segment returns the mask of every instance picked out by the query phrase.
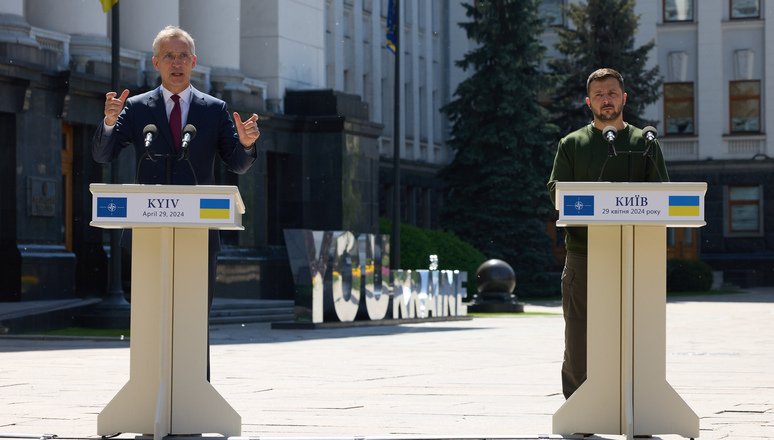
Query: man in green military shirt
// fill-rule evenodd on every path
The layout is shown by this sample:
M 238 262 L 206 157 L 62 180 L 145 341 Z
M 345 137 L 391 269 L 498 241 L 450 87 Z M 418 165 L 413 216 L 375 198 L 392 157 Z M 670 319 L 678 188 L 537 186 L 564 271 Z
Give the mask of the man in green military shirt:
M 593 115 L 593 122 L 569 134 L 560 140 L 550 177 L 547 185 L 554 203 L 556 182 L 563 181 L 591 182 L 596 181 L 622 182 L 669 181 L 662 153 L 655 140 L 651 146 L 652 156 L 644 156 L 647 146 L 641 129 L 626 123 L 623 119 L 623 109 L 627 99 L 622 75 L 609 67 L 595 70 L 588 78 L 586 103 Z M 587 227 L 566 227 L 565 232 L 565 245 L 567 254 L 561 280 L 563 312 L 565 321 L 565 349 L 561 375 L 564 397 L 569 398 L 586 378 L 587 288 Z M 618 131 L 613 144 L 618 155 L 609 156 L 609 143 L 603 136 L 603 130 L 610 125 Z

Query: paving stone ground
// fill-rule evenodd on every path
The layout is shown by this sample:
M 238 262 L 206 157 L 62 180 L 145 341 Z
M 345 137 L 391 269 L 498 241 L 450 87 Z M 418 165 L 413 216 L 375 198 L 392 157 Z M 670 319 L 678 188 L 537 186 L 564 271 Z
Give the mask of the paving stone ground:
M 407 325 L 306 330 L 275 330 L 267 324 L 212 326 L 212 384 L 242 417 L 243 436 L 269 438 L 395 437 L 416 439 L 451 438 L 538 438 L 551 432 L 551 416 L 562 404 L 559 374 L 563 347 L 563 322 L 558 304 L 526 304 L 526 311 L 548 313 Z M 738 294 L 670 299 L 667 308 L 667 380 L 700 417 L 701 439 L 774 440 L 774 288 L 761 288 Z M 53 434 L 61 438 L 96 439 L 96 416 L 128 379 L 129 347 L 127 340 L 0 338 L 0 438 Z M 600 435 L 593 438 L 618 439 L 625 436 Z M 655 438 L 678 439 L 674 434 Z M 135 434 L 122 434 L 120 438 L 134 438 Z

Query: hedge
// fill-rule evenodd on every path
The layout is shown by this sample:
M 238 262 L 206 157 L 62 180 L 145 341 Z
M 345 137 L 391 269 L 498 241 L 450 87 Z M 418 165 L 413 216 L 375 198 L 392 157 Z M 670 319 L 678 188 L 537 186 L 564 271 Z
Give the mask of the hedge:
M 446 270 L 458 270 L 467 272 L 468 280 L 467 284 L 468 298 L 472 298 L 476 291 L 475 275 L 478 268 L 487 258 L 483 254 L 471 245 L 450 232 L 438 230 L 425 229 L 401 223 L 400 230 L 400 269 L 427 269 L 429 265 L 429 255 L 438 255 L 438 268 Z M 392 226 L 390 221 L 384 218 L 380 218 L 380 233 L 392 235 Z
M 713 277 L 711 266 L 699 260 L 673 259 L 667 261 L 667 292 L 674 292 L 697 291 L 709 291 L 712 285 Z

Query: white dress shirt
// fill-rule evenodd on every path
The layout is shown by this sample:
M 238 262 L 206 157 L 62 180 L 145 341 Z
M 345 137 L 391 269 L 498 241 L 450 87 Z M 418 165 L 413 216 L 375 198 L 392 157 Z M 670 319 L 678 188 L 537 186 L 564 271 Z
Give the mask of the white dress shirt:
M 193 87 L 190 85 L 186 89 L 179 93 L 180 99 L 179 101 L 181 109 L 181 129 L 186 126 L 187 118 L 191 104 Z M 167 119 L 168 121 L 175 102 L 170 97 L 174 94 L 162 86 L 161 87 L 162 95 L 164 100 Z M 111 134 L 114 127 L 106 124 L 103 118 L 103 134 L 107 136 Z

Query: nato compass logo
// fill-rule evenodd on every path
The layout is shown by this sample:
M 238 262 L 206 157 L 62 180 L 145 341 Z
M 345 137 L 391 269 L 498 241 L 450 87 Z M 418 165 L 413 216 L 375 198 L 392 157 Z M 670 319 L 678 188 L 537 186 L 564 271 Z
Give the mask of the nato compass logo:
M 563 200 L 564 214 L 566 216 L 594 216 L 594 195 L 565 195 Z
M 97 197 L 97 218 L 103 217 L 126 218 L 127 216 L 127 197 Z

